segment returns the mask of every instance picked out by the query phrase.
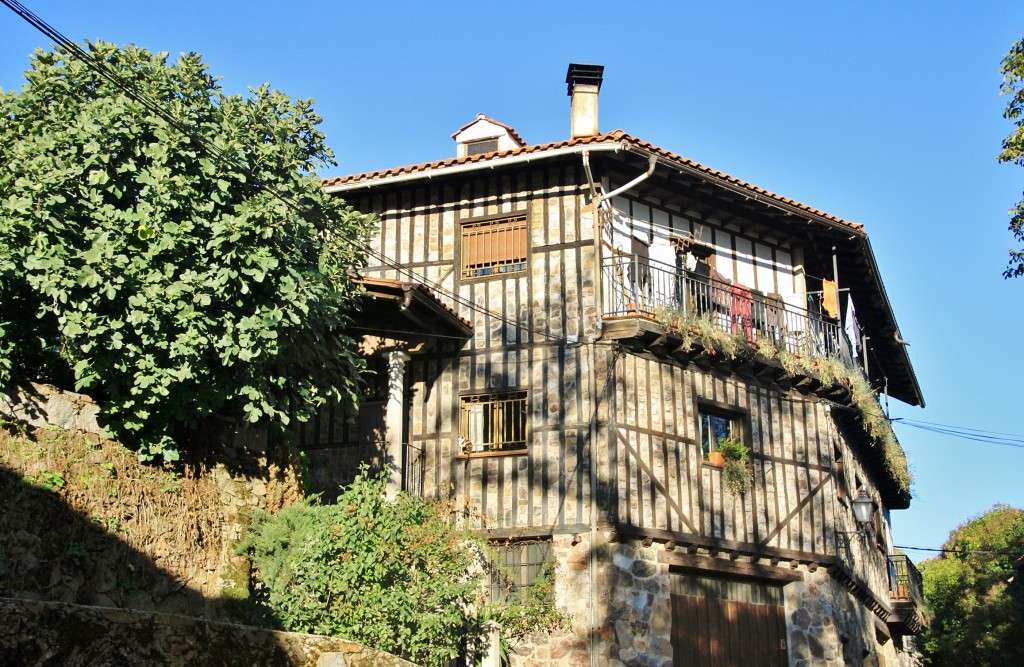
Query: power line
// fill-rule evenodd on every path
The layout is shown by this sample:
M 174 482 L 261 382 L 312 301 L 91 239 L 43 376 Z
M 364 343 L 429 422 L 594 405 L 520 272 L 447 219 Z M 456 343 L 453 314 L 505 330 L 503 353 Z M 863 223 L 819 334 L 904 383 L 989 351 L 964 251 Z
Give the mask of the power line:
M 145 94 L 107 69 L 101 62 L 97 62 L 91 55 L 16 0 L 0 0 L 5 5 L 62 48 L 141 105 L 190 139 L 199 147 L 214 157 L 223 160 L 246 173 L 250 180 L 258 185 L 258 181 L 247 167 L 197 133 Z M 434 291 L 471 310 L 549 340 L 562 340 L 557 336 L 545 331 L 538 330 L 509 319 L 451 291 L 387 257 L 366 244 L 353 240 L 353 245 L 385 266 L 427 286 Z M 311 212 L 303 209 L 288 195 L 275 189 L 265 189 L 268 193 L 298 213 L 308 216 Z M 311 217 L 322 226 L 327 222 L 315 213 Z
M 1024 448 L 1024 436 L 1012 434 L 986 431 L 964 427 L 937 424 L 899 418 L 891 420 L 895 424 L 901 424 L 929 432 L 952 437 L 989 444 L 1017 448 Z
M 912 422 L 918 424 L 922 424 L 935 427 L 939 427 L 983 434 L 1000 435 L 1024 440 L 1024 436 L 1011 433 L 985 430 L 946 424 L 931 422 L 920 420 L 905 420 L 901 418 L 900 421 Z
M 944 553 L 962 555 L 972 555 L 976 554 L 983 555 L 999 555 L 1019 557 L 1024 556 L 1024 551 L 1016 552 L 985 550 L 952 549 L 938 548 L 932 548 L 894 545 L 895 549 L 905 550 Z

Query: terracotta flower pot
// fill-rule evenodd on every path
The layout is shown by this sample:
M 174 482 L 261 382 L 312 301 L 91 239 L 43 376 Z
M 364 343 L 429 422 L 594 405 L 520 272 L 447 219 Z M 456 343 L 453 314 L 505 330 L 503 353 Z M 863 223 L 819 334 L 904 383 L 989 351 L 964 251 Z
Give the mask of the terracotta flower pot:
M 724 467 L 725 463 L 725 457 L 721 452 L 717 451 L 713 451 L 708 454 L 707 461 L 713 465 L 720 467 Z

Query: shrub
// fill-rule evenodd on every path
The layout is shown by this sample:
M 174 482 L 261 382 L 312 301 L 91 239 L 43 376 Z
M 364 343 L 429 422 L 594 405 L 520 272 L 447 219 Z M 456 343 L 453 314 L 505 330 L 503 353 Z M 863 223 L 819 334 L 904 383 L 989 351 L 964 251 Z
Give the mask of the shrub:
M 429 504 L 401 492 L 393 501 L 385 498 L 386 475 L 370 475 L 364 467 L 353 483 L 345 488 L 334 505 L 318 505 L 312 499 L 274 514 L 257 513 L 239 549 L 249 554 L 256 567 L 259 597 L 280 629 L 343 637 L 429 665 L 442 665 L 460 653 L 461 646 L 479 633 L 479 621 L 472 612 L 481 595 L 483 570 L 478 557 L 483 548 L 480 539 L 454 527 L 454 513 L 444 505 Z

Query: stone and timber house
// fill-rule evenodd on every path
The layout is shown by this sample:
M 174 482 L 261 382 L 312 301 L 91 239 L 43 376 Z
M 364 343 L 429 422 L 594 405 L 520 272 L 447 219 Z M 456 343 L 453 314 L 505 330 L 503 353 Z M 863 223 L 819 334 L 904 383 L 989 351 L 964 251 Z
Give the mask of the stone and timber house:
M 569 139 L 529 146 L 512 128 L 481 114 L 455 134 L 456 158 L 324 180 L 325 189 L 380 220 L 363 275 L 371 298 L 358 326 L 378 381 L 354 421 L 326 412 L 301 433 L 315 481 L 327 489 L 367 455 L 392 466 L 394 486 L 431 498 L 450 494 L 469 503 L 478 528 L 501 546 L 524 583 L 550 558 L 556 562 L 555 602 L 570 618 L 569 628 L 516 646 L 512 664 L 679 665 L 727 664 L 792 665 L 898 664 L 909 660 L 922 620 L 919 580 L 911 562 L 893 553 L 889 512 L 910 506 L 906 461 L 881 414 L 875 391 L 916 406 L 924 402 L 864 228 L 702 165 L 623 132 L 599 133 L 596 119 L 603 67 L 571 64 L 566 80 L 572 108 Z M 715 451 L 730 441 L 749 449 L 749 486 L 732 489 Z M 873 389 L 866 404 L 850 377 Z M 867 522 L 854 518 L 858 502 L 868 509 Z

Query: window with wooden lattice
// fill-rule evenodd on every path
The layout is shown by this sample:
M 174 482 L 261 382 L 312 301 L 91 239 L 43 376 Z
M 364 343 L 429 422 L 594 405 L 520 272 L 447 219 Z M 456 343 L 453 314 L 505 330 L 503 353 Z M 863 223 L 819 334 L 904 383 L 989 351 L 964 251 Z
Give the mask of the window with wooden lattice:
M 525 451 L 527 446 L 527 391 L 514 391 L 513 392 L 478 394 L 462 396 L 460 400 L 460 423 L 459 427 L 460 443 L 465 454 L 510 451 Z
M 503 275 L 526 271 L 528 247 L 528 228 L 526 216 L 493 220 L 462 223 L 461 232 L 462 278 L 475 278 L 496 275 Z

